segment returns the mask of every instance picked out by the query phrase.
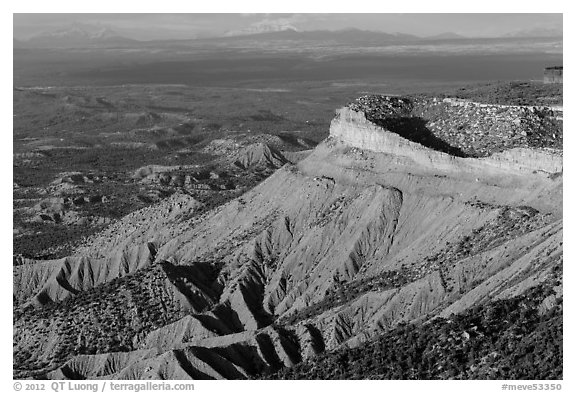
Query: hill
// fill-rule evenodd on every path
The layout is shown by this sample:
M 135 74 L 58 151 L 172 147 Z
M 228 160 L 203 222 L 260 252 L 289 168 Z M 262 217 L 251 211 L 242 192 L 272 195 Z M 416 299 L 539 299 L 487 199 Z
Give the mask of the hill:
M 194 200 L 165 202 L 154 210 L 137 212 L 104 234 L 92 236 L 66 260 L 31 262 L 13 267 L 15 277 L 35 277 L 35 288 L 27 287 L 28 279 L 15 280 L 14 297 L 20 300 L 14 323 L 15 376 L 50 378 L 179 378 L 336 378 L 349 377 L 400 378 L 517 378 L 554 379 L 562 376 L 560 347 L 563 246 L 562 194 L 563 178 L 561 123 L 553 109 L 483 106 L 479 104 L 403 97 L 367 96 L 339 110 L 330 127 L 330 136 L 298 163 L 285 163 L 269 145 L 259 144 L 238 151 L 242 158 L 279 159 L 277 171 L 252 189 L 213 209 L 205 210 Z M 55 288 L 68 295 L 33 302 L 39 288 Z M 402 353 L 396 367 L 385 368 L 390 347 Z M 361 353 L 374 353 L 364 375 L 357 374 L 367 360 Z M 117 254 L 117 264 L 97 262 Z M 537 369 L 524 367 L 528 361 L 537 361 Z M 510 132 L 519 137 L 501 143 Z M 42 273 L 59 269 L 58 277 Z M 139 247 L 149 252 L 125 252 Z M 105 239 L 114 239 L 108 248 Z

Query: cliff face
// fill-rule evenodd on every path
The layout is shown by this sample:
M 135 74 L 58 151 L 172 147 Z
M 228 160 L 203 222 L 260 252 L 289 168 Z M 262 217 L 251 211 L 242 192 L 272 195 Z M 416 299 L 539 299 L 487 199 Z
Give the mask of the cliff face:
M 338 110 L 330 126 L 330 136 L 339 140 L 350 146 L 412 160 L 416 164 L 424 166 L 430 169 L 446 172 L 477 172 L 481 174 L 494 173 L 519 173 L 544 172 L 548 174 L 562 172 L 562 153 L 549 149 L 515 148 L 483 158 L 456 157 L 445 153 L 428 148 L 418 143 L 410 141 L 367 120 L 365 114 L 346 107 Z

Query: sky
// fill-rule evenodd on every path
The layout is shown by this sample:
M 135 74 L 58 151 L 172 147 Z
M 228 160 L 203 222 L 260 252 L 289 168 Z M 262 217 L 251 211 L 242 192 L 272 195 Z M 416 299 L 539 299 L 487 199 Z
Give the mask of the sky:
M 198 13 L 192 14 L 94 14 L 13 14 L 13 38 L 24 39 L 47 32 L 77 27 L 88 29 L 97 29 L 108 28 L 125 37 L 142 40 L 165 39 L 180 39 L 215 36 L 219 36 L 233 32 L 253 32 L 286 28 L 293 28 L 304 31 L 311 30 L 335 30 L 349 28 L 429 36 L 448 32 L 452 32 L 470 37 L 493 37 L 524 30 L 541 29 L 552 29 L 562 31 L 562 14 L 443 14 L 439 13 L 429 14 L 406 13 L 402 14 L 380 13 L 360 14 L 202 14 Z

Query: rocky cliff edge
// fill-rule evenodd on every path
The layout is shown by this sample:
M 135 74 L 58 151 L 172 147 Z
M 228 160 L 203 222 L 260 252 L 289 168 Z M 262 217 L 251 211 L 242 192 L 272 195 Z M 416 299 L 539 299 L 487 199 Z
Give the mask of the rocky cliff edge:
M 467 172 L 524 173 L 543 172 L 547 174 L 562 172 L 563 168 L 561 151 L 550 149 L 515 148 L 481 158 L 459 157 L 431 149 L 418 143 L 411 141 L 368 120 L 363 112 L 344 107 L 338 110 L 330 125 L 330 136 L 350 146 L 371 151 L 388 154 L 407 159 L 436 171 L 446 172 L 463 171 Z

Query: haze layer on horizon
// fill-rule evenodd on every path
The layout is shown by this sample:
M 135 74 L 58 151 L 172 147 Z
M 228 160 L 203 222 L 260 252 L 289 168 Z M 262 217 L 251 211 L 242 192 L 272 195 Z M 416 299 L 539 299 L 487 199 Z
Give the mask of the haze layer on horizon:
M 350 28 L 416 35 L 425 37 L 448 33 L 469 37 L 498 37 L 510 35 L 543 34 L 562 34 L 562 14 L 416 14 L 393 14 L 387 13 L 357 14 L 208 14 L 194 13 L 196 14 L 13 14 L 14 27 L 13 32 L 15 39 L 28 39 L 37 35 L 73 28 L 92 29 L 110 29 L 119 35 L 138 40 L 182 39 L 265 32 L 292 29 L 300 31 L 321 30 L 337 30 Z

